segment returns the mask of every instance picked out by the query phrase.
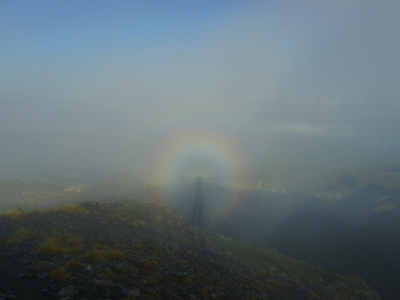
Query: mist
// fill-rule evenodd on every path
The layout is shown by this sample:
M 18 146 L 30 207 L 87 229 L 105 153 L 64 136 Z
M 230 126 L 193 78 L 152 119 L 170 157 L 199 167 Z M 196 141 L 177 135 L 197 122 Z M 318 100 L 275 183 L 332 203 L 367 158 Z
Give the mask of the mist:
M 298 3 L 294 1 L 255 3 L 241 2 L 195 3 L 151 4 L 92 2 L 83 4 L 77 1 L 61 3 L 15 1 L 1 3 L 1 39 L 0 104 L 2 177 L 35 178 L 39 172 L 49 177 L 71 173 L 89 178 L 95 173 L 112 173 L 120 170 L 132 172 L 142 177 L 160 145 L 172 136 L 188 130 L 204 130 L 225 135 L 241 148 L 246 159 L 253 165 L 273 163 L 278 160 L 305 160 L 337 164 L 374 162 L 371 155 L 376 149 L 397 151 L 399 147 L 399 65 L 398 14 L 400 6 L 392 1 L 378 4 L 373 1 L 338 1 Z

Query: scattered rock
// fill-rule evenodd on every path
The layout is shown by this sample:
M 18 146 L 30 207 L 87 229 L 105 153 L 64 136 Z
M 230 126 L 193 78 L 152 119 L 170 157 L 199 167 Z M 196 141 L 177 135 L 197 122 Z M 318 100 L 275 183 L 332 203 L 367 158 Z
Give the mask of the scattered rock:
M 43 279 L 42 280 L 47 278 L 48 277 L 48 273 L 47 272 L 43 272 L 41 273 L 37 276 L 39 279 Z
M 78 292 L 72 285 L 64 288 L 59 291 L 58 294 L 61 298 L 67 297 L 71 297 L 78 294 Z
M 140 289 L 138 288 L 134 288 L 130 290 L 127 293 L 128 300 L 129 299 L 136 299 L 136 297 L 140 296 Z
M 29 265 L 28 268 L 37 270 L 49 272 L 56 268 L 57 266 L 56 264 L 51 262 L 45 261 L 35 261 Z

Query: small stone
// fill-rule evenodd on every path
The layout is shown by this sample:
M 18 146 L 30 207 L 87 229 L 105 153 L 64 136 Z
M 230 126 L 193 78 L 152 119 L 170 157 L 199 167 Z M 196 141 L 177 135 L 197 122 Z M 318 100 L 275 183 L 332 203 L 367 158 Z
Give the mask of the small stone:
M 27 264 L 30 260 L 30 259 L 26 257 L 21 259 L 23 263 Z
M 48 273 L 47 272 L 43 272 L 39 274 L 38 277 L 40 279 L 44 279 L 48 277 Z
M 173 274 L 177 277 L 181 278 L 186 276 L 186 273 L 184 272 L 176 272 Z
M 99 280 L 94 280 L 93 282 L 95 285 L 107 287 L 113 287 L 115 285 L 111 280 L 103 279 L 97 279 Z
M 77 294 L 78 292 L 72 285 L 67 287 L 66 287 L 62 289 L 58 292 L 58 295 L 63 298 L 66 297 L 73 296 Z
M 46 295 L 53 297 L 57 297 L 57 294 L 46 289 L 43 289 L 42 292 L 45 296 Z
M 34 261 L 33 263 L 28 266 L 28 268 L 33 269 L 39 270 L 42 271 L 50 271 L 56 268 L 57 266 L 56 264 L 51 262 L 45 261 Z
M 139 288 L 136 288 L 129 290 L 127 294 L 128 294 L 128 299 L 134 299 L 139 296 L 140 296 L 140 290 Z

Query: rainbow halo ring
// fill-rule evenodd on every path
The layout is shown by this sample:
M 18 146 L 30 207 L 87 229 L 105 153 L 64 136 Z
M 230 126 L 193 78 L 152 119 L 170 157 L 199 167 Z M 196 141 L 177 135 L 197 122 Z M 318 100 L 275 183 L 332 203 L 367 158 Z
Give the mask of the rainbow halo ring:
M 167 187 L 171 185 L 193 182 L 200 176 L 205 182 L 210 181 L 227 184 L 234 184 L 236 180 L 242 177 L 246 169 L 246 164 L 242 152 L 237 145 L 224 135 L 213 132 L 196 130 L 181 132 L 166 140 L 156 152 L 151 164 L 150 170 L 146 177 L 147 184 L 151 186 L 158 186 Z

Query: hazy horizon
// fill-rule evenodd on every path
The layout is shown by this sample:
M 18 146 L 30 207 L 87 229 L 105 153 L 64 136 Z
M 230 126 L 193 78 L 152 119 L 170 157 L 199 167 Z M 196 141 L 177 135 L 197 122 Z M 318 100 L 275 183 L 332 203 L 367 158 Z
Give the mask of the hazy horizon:
M 175 1 L 170 2 L 90 1 L 16 1 L 0 2 L 0 63 L 0 128 L 2 169 L 0 175 L 3 179 L 80 178 L 101 178 L 108 174 L 121 171 L 136 174 L 141 181 L 150 173 L 184 172 L 197 161 L 209 160 L 209 165 L 218 166 L 217 175 L 230 175 L 234 168 L 252 168 L 284 161 L 302 161 L 333 166 L 344 166 L 352 164 L 397 162 L 400 145 L 400 86 L 400 41 L 397 37 L 400 27 L 400 2 L 350 1 Z M 213 172 L 190 169 L 195 173 Z

